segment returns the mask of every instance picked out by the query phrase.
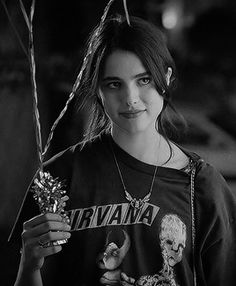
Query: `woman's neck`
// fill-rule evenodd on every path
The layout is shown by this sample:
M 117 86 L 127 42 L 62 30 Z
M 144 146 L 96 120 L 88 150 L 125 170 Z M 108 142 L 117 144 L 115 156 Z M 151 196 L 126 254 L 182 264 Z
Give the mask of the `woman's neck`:
M 143 132 L 132 134 L 125 132 L 117 132 L 114 128 L 111 133 L 114 141 L 124 150 L 132 156 L 139 160 L 144 162 L 148 164 L 156 165 L 156 164 L 160 165 L 166 161 L 167 156 L 169 156 L 169 148 L 166 148 L 165 145 L 166 141 L 162 137 L 157 131 L 153 132 Z M 165 148 L 165 151 L 162 149 Z

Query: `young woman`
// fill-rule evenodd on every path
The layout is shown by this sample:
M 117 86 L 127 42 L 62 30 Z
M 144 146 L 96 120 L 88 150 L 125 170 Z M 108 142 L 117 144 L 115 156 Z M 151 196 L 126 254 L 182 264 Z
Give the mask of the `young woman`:
M 95 29 L 90 38 L 94 45 L 82 81 L 79 94 L 90 108 L 90 122 L 84 142 L 71 147 L 57 155 L 44 166 L 54 176 L 66 182 L 69 199 L 66 207 L 70 221 L 67 225 L 59 215 L 51 213 L 37 215 L 27 219 L 23 226 L 22 241 L 23 246 L 20 264 L 15 286 L 26 285 L 121 285 L 173 285 L 188 286 L 194 285 L 209 286 L 234 285 L 234 274 L 236 270 L 235 221 L 236 200 L 220 174 L 197 155 L 178 146 L 167 137 L 173 125 L 168 119 L 166 111 L 170 106 L 171 90 L 176 77 L 175 65 L 168 51 L 162 34 L 158 28 L 147 22 L 138 18 L 131 18 L 130 25 L 121 15 L 106 20 L 101 30 Z M 68 243 L 62 246 L 49 244 L 51 242 L 69 238 Z M 25 206 L 26 210 L 35 205 L 29 193 Z

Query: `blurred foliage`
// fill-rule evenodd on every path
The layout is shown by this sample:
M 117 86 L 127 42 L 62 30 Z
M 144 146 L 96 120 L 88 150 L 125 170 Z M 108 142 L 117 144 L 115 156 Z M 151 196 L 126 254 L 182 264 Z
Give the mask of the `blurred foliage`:
M 185 35 L 185 44 L 187 48 L 184 55 L 177 55 L 177 61 L 179 69 L 180 87 L 177 93 L 177 98 L 183 103 L 193 106 L 200 107 L 199 112 L 206 112 L 212 120 L 223 128 L 232 135 L 236 137 L 236 127 L 234 123 L 236 120 L 236 106 L 235 102 L 236 92 L 236 41 L 234 41 L 236 26 L 236 14 L 235 10 L 220 6 L 211 8 L 198 15 L 195 15 L 195 20 L 191 26 L 184 31 Z

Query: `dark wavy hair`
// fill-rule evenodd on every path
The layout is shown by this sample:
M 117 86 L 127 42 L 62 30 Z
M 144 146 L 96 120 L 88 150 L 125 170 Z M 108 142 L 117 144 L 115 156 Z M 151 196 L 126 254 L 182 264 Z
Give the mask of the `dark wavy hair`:
M 175 64 L 166 45 L 166 39 L 162 31 L 153 24 L 137 17 L 130 17 L 130 25 L 128 25 L 126 17 L 119 15 L 106 19 L 102 27 L 96 27 L 92 32 L 88 40 L 88 47 L 92 40 L 93 47 L 89 57 L 88 63 L 84 71 L 80 86 L 78 90 L 78 97 L 77 107 L 80 108 L 87 105 L 90 115 L 87 130 L 84 136 L 84 142 L 91 140 L 102 132 L 110 133 L 111 127 L 111 123 L 105 112 L 98 92 L 100 79 L 102 75 L 106 59 L 114 50 L 123 50 L 135 53 L 139 58 L 147 71 L 151 74 L 158 92 L 163 96 L 164 102 L 163 108 L 157 120 L 157 130 L 167 141 L 171 137 L 176 128 L 167 110 L 172 109 L 177 116 L 180 116 L 171 103 L 171 92 L 176 85 L 176 69 Z M 170 66 L 172 70 L 171 80 L 168 86 L 165 77 Z

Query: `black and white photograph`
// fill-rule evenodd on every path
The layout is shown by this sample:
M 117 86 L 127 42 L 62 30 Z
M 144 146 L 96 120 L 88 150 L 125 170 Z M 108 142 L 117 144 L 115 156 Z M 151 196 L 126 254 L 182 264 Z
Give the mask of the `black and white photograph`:
M 236 0 L 71 0 L 67 2 L 51 0 L 0 0 L 0 258 L 0 286 L 235 286 L 236 260 L 236 21 Z

